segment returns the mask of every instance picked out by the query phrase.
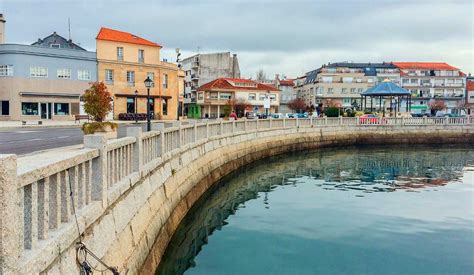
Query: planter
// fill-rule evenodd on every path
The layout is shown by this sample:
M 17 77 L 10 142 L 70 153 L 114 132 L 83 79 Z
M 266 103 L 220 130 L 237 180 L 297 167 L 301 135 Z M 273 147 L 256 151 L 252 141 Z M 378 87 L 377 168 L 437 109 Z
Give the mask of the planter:
M 116 123 L 108 122 L 94 122 L 90 123 L 84 123 L 82 129 L 85 135 L 96 134 L 98 134 L 105 135 L 107 139 L 113 139 L 117 138 L 117 130 L 118 126 Z

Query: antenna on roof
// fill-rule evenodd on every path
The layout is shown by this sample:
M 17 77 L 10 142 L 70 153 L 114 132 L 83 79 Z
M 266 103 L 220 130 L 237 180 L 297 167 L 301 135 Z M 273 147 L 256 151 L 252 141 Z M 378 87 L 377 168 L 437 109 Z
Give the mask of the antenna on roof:
M 71 28 L 70 19 L 68 16 L 68 26 L 69 40 L 71 40 Z

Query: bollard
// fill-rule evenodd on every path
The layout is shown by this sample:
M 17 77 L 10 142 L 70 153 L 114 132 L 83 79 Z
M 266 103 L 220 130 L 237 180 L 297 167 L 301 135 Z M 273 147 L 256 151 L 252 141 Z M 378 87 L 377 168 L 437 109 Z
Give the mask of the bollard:
M 99 156 L 92 160 L 92 183 L 91 192 L 92 200 L 101 201 L 104 208 L 107 206 L 107 189 L 108 185 L 107 168 L 107 138 L 103 135 L 93 134 L 95 135 L 84 135 L 84 147 L 87 148 L 99 149 Z

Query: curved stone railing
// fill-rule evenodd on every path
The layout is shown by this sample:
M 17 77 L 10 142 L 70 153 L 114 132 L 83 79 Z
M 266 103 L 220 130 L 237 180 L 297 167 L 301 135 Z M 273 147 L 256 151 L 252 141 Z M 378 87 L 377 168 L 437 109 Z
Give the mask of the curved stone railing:
M 299 148 L 297 143 L 305 143 L 308 149 L 318 142 L 321 146 L 339 143 L 344 144 L 367 141 L 372 135 L 381 135 L 385 138 L 396 132 L 398 142 L 408 142 L 402 133 L 416 133 L 446 135 L 447 141 L 454 141 L 474 143 L 474 118 L 389 118 L 368 120 L 342 117 L 337 118 L 246 120 L 177 124 L 165 129 L 164 124 L 153 125 L 154 131 L 143 133 L 141 128 L 127 128 L 127 137 L 108 141 L 101 135 L 84 136 L 84 149 L 47 152 L 18 158 L 14 155 L 0 155 L 0 273 L 77 273 L 75 245 L 80 238 L 98 256 L 118 266 L 120 270 L 135 273 L 144 265 L 155 266 L 162 255 L 150 255 L 158 245 L 162 251 L 178 222 L 197 198 L 209 185 L 200 188 L 199 192 L 190 192 L 208 175 L 212 175 L 212 179 L 217 179 L 229 171 L 258 158 Z M 245 159 L 247 154 L 252 154 L 257 141 L 271 151 L 256 157 Z M 233 167 L 218 169 L 230 162 Z M 267 144 L 274 140 L 275 144 L 271 146 Z M 231 151 L 222 148 L 232 147 Z

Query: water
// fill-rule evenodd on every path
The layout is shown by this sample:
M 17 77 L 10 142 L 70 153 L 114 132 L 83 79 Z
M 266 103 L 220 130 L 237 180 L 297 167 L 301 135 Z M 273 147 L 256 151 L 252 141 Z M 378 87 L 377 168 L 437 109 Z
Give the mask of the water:
M 405 147 L 367 148 L 329 149 L 274 157 L 246 166 L 225 178 L 201 198 L 184 219 L 172 239 L 156 274 L 397 274 L 474 274 L 474 148 L 413 148 Z

